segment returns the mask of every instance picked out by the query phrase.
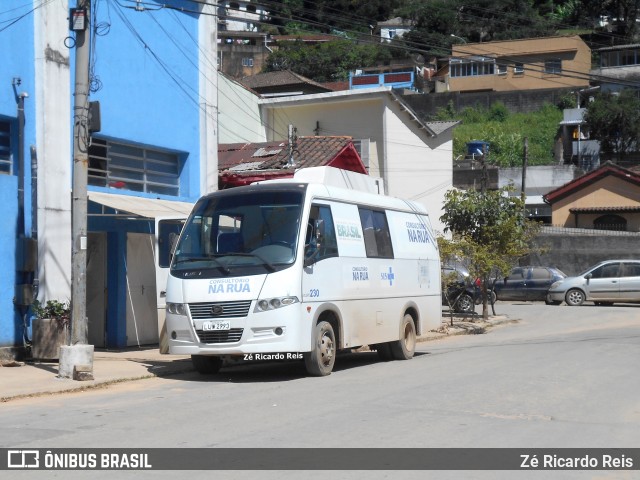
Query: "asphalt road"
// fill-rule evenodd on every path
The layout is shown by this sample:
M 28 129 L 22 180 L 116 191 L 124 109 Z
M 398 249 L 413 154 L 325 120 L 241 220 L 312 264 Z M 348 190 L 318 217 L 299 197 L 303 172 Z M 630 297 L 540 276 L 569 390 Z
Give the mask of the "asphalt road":
M 390 447 L 407 448 L 424 447 L 607 448 L 640 446 L 640 384 L 637 372 L 640 355 L 640 305 L 603 307 L 587 305 L 581 307 L 549 306 L 539 303 L 497 303 L 497 311 L 519 321 L 498 327 L 483 335 L 458 336 L 419 344 L 416 356 L 410 361 L 380 362 L 375 353 L 342 354 L 337 360 L 335 372 L 325 378 L 307 378 L 300 362 L 257 363 L 226 368 L 218 376 L 207 378 L 194 373 L 165 379 L 150 379 L 114 385 L 107 389 L 13 401 L 0 406 L 0 448 L 120 447 L 133 448 L 174 447 Z M 215 478 L 320 478 L 321 472 L 286 473 L 268 472 L 224 472 Z M 514 472 L 437 472 L 419 472 L 419 478 L 513 478 Z M 565 472 L 553 478 L 638 478 L 637 472 Z M 367 478 L 417 478 L 406 472 L 368 472 Z M 87 478 L 88 472 L 51 472 L 42 478 Z M 91 472 L 91 478 L 124 478 L 125 472 Z M 363 478 L 356 472 L 332 472 L 333 478 Z M 527 472 L 537 478 L 550 478 L 550 472 Z M 153 472 L 154 478 L 169 478 L 169 472 Z M 28 478 L 37 478 L 38 472 L 32 472 Z M 214 478 L 204 472 L 201 478 Z

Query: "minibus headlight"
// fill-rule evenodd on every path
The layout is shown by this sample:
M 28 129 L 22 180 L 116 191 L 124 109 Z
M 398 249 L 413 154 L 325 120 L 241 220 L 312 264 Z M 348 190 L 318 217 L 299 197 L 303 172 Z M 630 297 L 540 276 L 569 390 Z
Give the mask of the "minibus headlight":
M 267 299 L 262 299 L 257 302 L 255 310 L 257 312 L 272 310 L 276 309 L 293 304 L 299 302 L 298 298 L 294 296 L 288 296 L 286 297 L 279 297 Z
M 166 309 L 167 313 L 169 313 L 179 315 L 186 315 L 187 313 L 187 308 L 186 304 L 180 303 L 169 303 L 169 301 L 166 305 Z

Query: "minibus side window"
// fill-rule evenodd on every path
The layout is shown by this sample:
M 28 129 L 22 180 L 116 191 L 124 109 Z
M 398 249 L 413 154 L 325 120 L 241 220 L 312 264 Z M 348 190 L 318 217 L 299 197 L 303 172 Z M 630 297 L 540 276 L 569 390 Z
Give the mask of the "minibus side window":
M 310 210 L 309 223 L 307 227 L 305 242 L 305 257 L 308 258 L 314 256 L 316 262 L 326 258 L 338 256 L 337 238 L 330 207 L 322 205 L 313 205 Z M 316 220 L 322 220 L 324 224 L 324 237 L 321 239 L 319 252 L 315 253 L 317 246 L 317 241 L 315 229 Z
M 365 246 L 367 257 L 382 258 L 393 258 L 393 251 L 388 224 L 385 213 L 381 211 L 372 210 L 364 208 L 359 208 L 359 212 L 364 236 Z

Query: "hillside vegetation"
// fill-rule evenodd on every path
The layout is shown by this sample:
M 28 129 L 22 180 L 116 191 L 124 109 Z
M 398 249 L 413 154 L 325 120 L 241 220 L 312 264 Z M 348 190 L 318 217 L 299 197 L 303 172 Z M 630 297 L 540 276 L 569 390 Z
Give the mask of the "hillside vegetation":
M 449 120 L 454 119 L 463 122 L 454 131 L 453 144 L 454 158 L 464 157 L 466 150 L 466 143 L 475 140 L 481 140 L 490 142 L 490 147 L 488 159 L 489 163 L 503 167 L 514 167 L 523 165 L 524 139 L 528 137 L 528 165 L 547 165 L 556 163 L 553 154 L 559 123 L 562 119 L 562 112 L 557 106 L 547 104 L 535 113 L 510 113 L 502 103 L 496 102 L 488 109 L 467 107 L 458 114 L 451 107 L 439 110 L 435 116 L 436 120 Z

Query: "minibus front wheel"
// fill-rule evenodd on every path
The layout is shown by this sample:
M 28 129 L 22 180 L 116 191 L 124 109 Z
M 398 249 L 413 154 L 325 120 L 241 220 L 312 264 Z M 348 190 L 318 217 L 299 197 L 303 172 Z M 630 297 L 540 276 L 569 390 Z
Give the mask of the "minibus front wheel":
M 221 357 L 217 356 L 197 355 L 191 355 L 192 364 L 197 372 L 204 375 L 209 375 L 218 373 L 221 367 L 223 362 Z
M 308 373 L 313 376 L 325 376 L 331 373 L 335 362 L 336 350 L 336 343 L 334 330 L 330 323 L 325 321 L 321 321 L 316 325 L 313 335 L 313 346 L 311 351 L 304 353 L 305 366 Z

